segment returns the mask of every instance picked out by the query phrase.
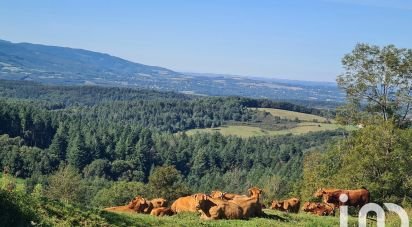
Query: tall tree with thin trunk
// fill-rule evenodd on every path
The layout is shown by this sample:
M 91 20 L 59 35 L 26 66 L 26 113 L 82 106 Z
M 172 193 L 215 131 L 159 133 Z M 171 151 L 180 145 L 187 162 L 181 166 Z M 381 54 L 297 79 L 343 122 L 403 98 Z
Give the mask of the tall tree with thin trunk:
M 342 61 L 344 68 L 344 73 L 337 78 L 338 85 L 346 92 L 347 98 L 351 108 L 356 112 L 365 112 L 369 114 L 380 116 L 384 121 L 393 120 L 400 126 L 408 122 L 409 114 L 412 107 L 412 49 L 397 48 L 393 45 L 381 47 L 365 44 L 358 44 L 350 54 L 345 55 Z M 352 116 L 363 116 L 354 113 Z M 355 117 L 355 121 L 360 120 Z

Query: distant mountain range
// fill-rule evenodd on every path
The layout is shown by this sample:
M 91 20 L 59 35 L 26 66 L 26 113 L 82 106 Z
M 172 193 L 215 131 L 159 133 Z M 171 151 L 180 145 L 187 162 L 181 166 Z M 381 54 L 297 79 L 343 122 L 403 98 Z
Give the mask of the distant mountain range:
M 16 43 L 0 40 L 0 79 L 37 81 L 42 83 L 72 85 L 95 85 L 116 86 L 137 87 L 180 92 L 190 94 L 221 96 L 232 96 L 232 95 L 249 97 L 288 100 L 309 100 L 337 102 L 343 101 L 344 97 L 343 93 L 337 88 L 335 83 L 285 80 L 275 79 L 245 77 L 233 75 L 198 73 L 189 73 L 177 72 L 161 67 L 139 64 L 106 54 L 80 49 L 25 43 Z

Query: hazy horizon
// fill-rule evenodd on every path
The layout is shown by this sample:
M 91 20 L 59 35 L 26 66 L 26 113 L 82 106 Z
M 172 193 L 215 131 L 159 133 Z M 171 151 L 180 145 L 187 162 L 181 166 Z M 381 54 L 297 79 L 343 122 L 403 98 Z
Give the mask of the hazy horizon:
M 394 44 L 399 47 L 411 47 L 412 31 L 407 28 L 412 20 L 412 3 L 405 1 L 387 1 L 320 0 L 312 1 L 294 0 L 285 2 L 277 1 L 266 1 L 252 2 L 227 0 L 223 1 L 191 2 L 183 1 L 108 1 L 103 3 L 99 1 L 18 1 L 1 1 L 0 6 L 0 38 L 13 42 L 24 42 L 84 49 L 108 54 L 134 62 L 163 67 L 180 72 L 208 73 L 295 80 L 334 82 L 336 77 L 341 71 L 340 59 L 352 50 L 356 43 L 364 42 L 379 45 Z
M 246 78 L 263 79 L 283 80 L 290 81 L 300 81 L 315 82 L 336 83 L 336 81 L 313 80 L 298 79 L 294 79 L 278 77 L 268 77 L 257 75 L 248 75 L 232 74 L 228 73 L 210 72 L 200 72 L 192 71 L 178 70 L 170 68 L 165 67 L 160 65 L 154 65 L 144 64 L 146 65 L 160 67 L 166 68 L 182 74 L 199 74 L 221 76 L 232 76 L 236 77 L 237 76 Z M 52 46 L 59 47 L 67 48 L 84 50 L 89 51 L 110 55 L 114 57 L 118 57 L 131 62 L 143 64 L 142 62 L 138 62 L 133 60 L 124 58 L 114 55 L 110 53 L 102 52 L 81 48 L 67 46 L 49 45 L 41 43 L 33 43 L 24 41 L 20 42 L 17 42 L 9 40 L 4 39 L 0 36 L 0 41 L 4 41 L 9 42 L 16 44 L 23 43 L 28 43 L 38 45 Z

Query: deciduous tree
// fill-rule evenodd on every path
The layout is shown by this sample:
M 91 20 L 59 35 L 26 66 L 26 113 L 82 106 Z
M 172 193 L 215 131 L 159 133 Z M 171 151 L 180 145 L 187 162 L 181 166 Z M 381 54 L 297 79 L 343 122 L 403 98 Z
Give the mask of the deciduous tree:
M 379 115 L 385 121 L 392 119 L 395 120 L 397 125 L 403 125 L 407 120 L 409 111 L 412 107 L 412 49 L 397 48 L 393 45 L 381 47 L 373 45 L 363 44 L 358 44 L 350 54 L 345 55 L 342 61 L 344 69 L 344 73 L 337 78 L 338 85 L 345 91 L 352 111 L 360 112 L 365 111 L 373 115 Z M 356 119 L 350 118 L 345 119 L 357 121 L 361 120 L 356 118 L 357 113 L 350 115 Z

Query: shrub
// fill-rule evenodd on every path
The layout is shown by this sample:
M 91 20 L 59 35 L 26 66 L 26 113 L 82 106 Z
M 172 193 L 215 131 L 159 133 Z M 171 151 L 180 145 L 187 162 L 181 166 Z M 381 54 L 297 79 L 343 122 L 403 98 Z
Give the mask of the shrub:
M 111 187 L 102 189 L 98 191 L 98 192 L 93 199 L 92 202 L 93 205 L 99 207 L 108 207 L 113 206 L 124 205 L 128 202 L 132 200 L 135 196 L 139 195 L 147 198 L 151 194 L 148 190 L 147 186 L 140 182 L 131 182 L 119 181 L 114 183 Z

